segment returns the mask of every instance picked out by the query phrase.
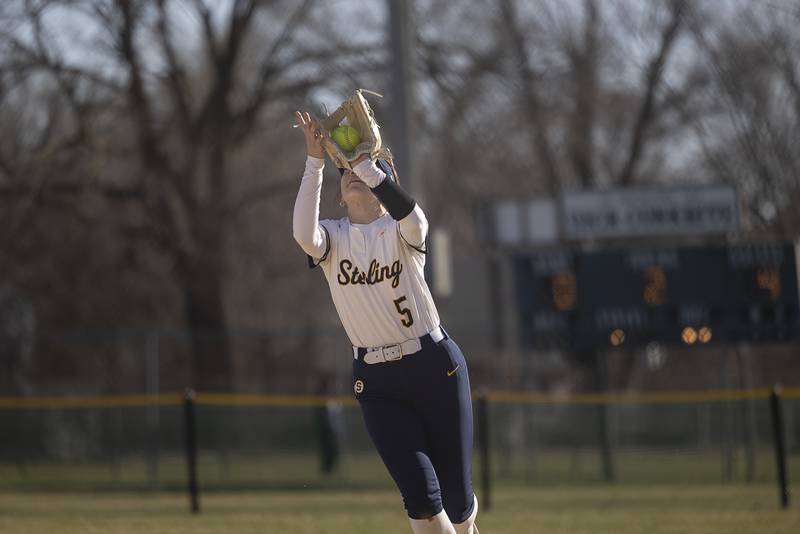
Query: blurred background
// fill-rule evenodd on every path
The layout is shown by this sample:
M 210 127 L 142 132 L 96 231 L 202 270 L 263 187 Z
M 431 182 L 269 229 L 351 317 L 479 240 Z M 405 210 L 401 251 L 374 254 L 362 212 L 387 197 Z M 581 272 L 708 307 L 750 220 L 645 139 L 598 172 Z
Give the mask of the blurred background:
M 423 207 L 431 224 L 428 276 L 445 326 L 468 356 L 473 389 L 489 402 L 483 418 L 492 456 L 487 468 L 494 479 L 511 483 L 617 481 L 739 482 L 776 479 L 766 388 L 780 381 L 786 389 L 783 418 L 790 465 L 800 465 L 800 322 L 795 245 L 800 215 L 800 5 L 789 0 L 498 1 L 11 0 L 0 3 L 0 433 L 0 485 L 7 488 L 170 488 L 184 485 L 184 425 L 179 392 L 196 389 L 201 483 L 206 487 L 392 487 L 365 433 L 351 394 L 350 350 L 320 271 L 309 271 L 291 233 L 291 212 L 306 156 L 302 135 L 291 128 L 294 111 L 330 112 L 359 87 L 385 96 L 368 98 L 398 160 L 400 177 Z M 338 172 L 327 165 L 321 216 L 338 219 Z

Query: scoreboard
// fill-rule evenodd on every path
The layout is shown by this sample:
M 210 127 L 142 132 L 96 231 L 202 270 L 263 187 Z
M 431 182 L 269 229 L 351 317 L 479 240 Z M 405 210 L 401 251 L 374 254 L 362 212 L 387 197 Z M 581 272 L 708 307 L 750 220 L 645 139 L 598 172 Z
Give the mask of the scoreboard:
M 709 247 L 668 247 L 606 250 L 591 252 L 564 249 L 516 256 L 513 260 L 517 302 L 524 345 L 536 347 L 559 346 L 578 348 L 643 344 L 653 341 L 697 345 L 715 342 L 750 342 L 784 341 L 797 337 L 800 314 L 795 247 L 791 242 Z

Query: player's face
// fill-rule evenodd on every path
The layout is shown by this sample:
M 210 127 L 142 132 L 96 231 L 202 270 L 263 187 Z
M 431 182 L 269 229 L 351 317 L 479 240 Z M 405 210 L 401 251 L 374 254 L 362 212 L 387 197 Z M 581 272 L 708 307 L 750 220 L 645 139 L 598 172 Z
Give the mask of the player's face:
M 342 199 L 347 203 L 360 197 L 366 194 L 372 194 L 368 186 L 358 178 L 356 174 L 350 170 L 344 172 L 341 178 L 340 187 Z

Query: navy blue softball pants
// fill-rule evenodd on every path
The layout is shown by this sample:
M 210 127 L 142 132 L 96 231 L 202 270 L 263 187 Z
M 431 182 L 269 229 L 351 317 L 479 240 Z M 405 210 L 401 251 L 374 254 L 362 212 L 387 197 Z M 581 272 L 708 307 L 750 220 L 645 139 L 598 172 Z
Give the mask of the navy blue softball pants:
M 422 338 L 422 350 L 396 361 L 366 364 L 360 355 L 354 362 L 354 386 L 368 432 L 378 452 L 400 491 L 409 517 L 413 519 L 422 519 L 438 514 L 444 508 L 452 523 L 461 523 L 469 517 L 474 505 L 471 477 L 471 460 L 473 440 L 473 424 L 470 388 L 467 364 L 457 344 L 446 335 L 438 344 L 426 336 Z

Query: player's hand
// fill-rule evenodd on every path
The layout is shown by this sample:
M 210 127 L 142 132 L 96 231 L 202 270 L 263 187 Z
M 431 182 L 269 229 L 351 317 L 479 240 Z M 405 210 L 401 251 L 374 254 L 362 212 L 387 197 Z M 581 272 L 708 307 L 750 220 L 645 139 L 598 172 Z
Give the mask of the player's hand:
M 314 157 L 322 159 L 326 156 L 323 146 L 323 133 L 319 122 L 312 118 L 308 112 L 295 111 L 296 123 L 296 127 L 301 128 L 305 137 L 308 155 Z

